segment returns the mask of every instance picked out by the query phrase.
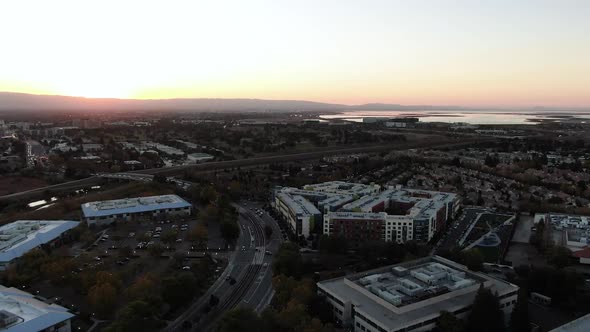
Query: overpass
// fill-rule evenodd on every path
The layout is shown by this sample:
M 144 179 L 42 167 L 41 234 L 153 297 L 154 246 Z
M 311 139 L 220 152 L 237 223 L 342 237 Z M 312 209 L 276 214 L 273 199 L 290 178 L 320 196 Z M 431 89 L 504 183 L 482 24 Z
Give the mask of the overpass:
M 98 184 L 105 178 L 138 181 L 148 181 L 148 175 L 152 179 L 153 175 L 160 174 L 164 175 L 172 182 L 184 182 L 173 177 L 182 174 L 186 171 L 211 171 L 229 168 L 243 167 L 303 160 L 319 159 L 325 156 L 342 154 L 375 152 L 427 148 L 458 148 L 480 142 L 493 140 L 493 138 L 478 138 L 457 140 L 443 137 L 436 141 L 429 140 L 405 143 L 382 145 L 373 145 L 321 150 L 309 152 L 277 155 L 225 161 L 209 162 L 205 163 L 158 168 L 139 170 L 122 173 L 103 173 L 87 178 L 29 190 L 8 195 L 0 196 L 0 202 L 12 201 L 33 198 L 47 191 L 59 191 L 74 190 Z M 176 183 L 181 186 L 191 186 L 187 183 Z

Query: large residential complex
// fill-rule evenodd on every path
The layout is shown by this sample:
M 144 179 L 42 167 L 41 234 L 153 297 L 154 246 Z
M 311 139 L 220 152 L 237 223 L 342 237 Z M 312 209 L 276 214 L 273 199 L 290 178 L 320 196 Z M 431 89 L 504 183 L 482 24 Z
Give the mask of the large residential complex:
M 92 202 L 82 204 L 81 207 L 84 218 L 89 225 L 106 225 L 118 220 L 123 221 L 128 221 L 135 217 L 147 216 L 157 218 L 163 218 L 169 216 L 188 216 L 191 212 L 191 204 L 176 195 L 163 195 L 159 196 L 155 196 Z
M 287 220 L 294 232 L 298 235 L 308 236 L 315 226 L 324 234 L 345 237 L 353 245 L 373 240 L 395 241 L 400 243 L 412 240 L 428 242 L 444 224 L 457 213 L 460 206 L 458 196 L 450 193 L 400 188 L 391 188 L 381 191 L 379 185 L 366 185 L 336 181 L 306 186 L 302 189 L 285 187 L 276 190 L 274 202 L 275 208 L 283 218 Z
M 74 317 L 67 309 L 55 304 L 49 304 L 38 299 L 30 294 L 15 288 L 10 288 L 0 285 L 0 330 L 7 332 L 41 331 L 62 332 L 67 332 L 71 331 L 70 319 Z
M 29 251 L 43 245 L 50 245 L 55 242 L 60 240 L 66 232 L 76 227 L 79 223 L 75 221 L 57 220 L 19 220 L 0 227 L 0 271 L 4 270 L 12 263 Z
M 399 332 L 428 331 L 434 328 L 441 311 L 450 312 L 463 319 L 470 310 L 479 287 L 487 288 L 498 295 L 501 307 L 506 316 L 510 314 L 517 300 L 518 286 L 483 274 L 470 271 L 464 266 L 438 256 L 434 256 L 368 271 L 344 277 L 318 282 L 318 294 L 325 296 L 332 309 L 334 319 L 339 323 L 351 328 L 356 332 Z

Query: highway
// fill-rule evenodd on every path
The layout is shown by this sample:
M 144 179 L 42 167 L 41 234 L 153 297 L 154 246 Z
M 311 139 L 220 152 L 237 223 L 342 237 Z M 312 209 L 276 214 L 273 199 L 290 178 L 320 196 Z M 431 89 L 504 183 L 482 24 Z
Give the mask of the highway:
M 369 145 L 331 149 L 323 149 L 310 152 L 296 153 L 251 158 L 226 161 L 209 162 L 198 164 L 185 165 L 151 169 L 132 171 L 128 173 L 155 174 L 160 174 L 171 175 L 178 174 L 187 170 L 201 171 L 219 169 L 274 163 L 302 160 L 317 159 L 324 156 L 351 153 L 362 153 L 386 151 L 414 149 L 419 148 L 443 148 L 464 146 L 483 141 L 490 140 L 490 138 L 477 138 L 457 140 L 444 137 L 440 137 L 440 139 L 435 141 L 431 140 L 424 140 L 412 142 L 399 142 L 383 145 Z
M 199 164 L 177 166 L 131 171 L 124 174 L 131 174 L 146 175 L 163 174 L 169 176 L 182 173 L 186 170 L 203 171 L 209 171 L 219 169 L 241 167 L 299 160 L 317 159 L 329 155 L 352 153 L 374 152 L 413 149 L 426 147 L 431 148 L 447 148 L 464 146 L 491 139 L 489 138 L 465 139 L 460 141 L 442 138 L 438 141 L 434 142 L 429 140 L 406 143 L 399 143 L 388 145 L 373 145 L 365 146 L 322 150 L 310 152 L 278 155 L 226 161 L 210 162 Z M 92 176 L 87 178 L 44 187 L 37 188 L 16 193 L 0 196 L 0 201 L 7 201 L 32 198 L 49 190 L 57 191 L 78 189 L 90 186 L 98 183 L 102 177 Z
M 266 214 L 260 216 L 249 209 L 253 207 L 250 202 L 250 207 L 244 204 L 235 206 L 240 214 L 238 221 L 241 229 L 241 233 L 236 245 L 236 249 L 232 254 L 225 269 L 209 290 L 196 301 L 181 315 L 167 326 L 163 331 L 176 331 L 182 328 L 185 322 L 190 322 L 191 328 L 186 328 L 195 331 L 207 331 L 213 329 L 220 316 L 225 312 L 241 305 L 250 307 L 259 312 L 263 310 L 270 302 L 274 293 L 272 286 L 272 273 L 271 269 L 272 255 L 267 255 L 266 250 L 274 254 L 282 241 L 280 230 L 274 220 Z M 217 296 L 219 302 L 209 313 L 203 313 L 202 309 L 207 305 L 211 295 Z M 270 225 L 273 229 L 273 233 L 270 239 L 264 238 L 264 224 Z M 235 285 L 230 285 L 229 278 L 235 279 Z

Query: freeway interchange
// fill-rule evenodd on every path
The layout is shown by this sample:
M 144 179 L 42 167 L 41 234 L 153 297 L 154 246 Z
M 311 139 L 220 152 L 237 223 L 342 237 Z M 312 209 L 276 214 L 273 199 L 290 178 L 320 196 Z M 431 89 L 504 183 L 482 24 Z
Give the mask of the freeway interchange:
M 272 273 L 271 268 L 272 256 L 278 249 L 282 241 L 280 230 L 275 220 L 263 211 L 259 213 L 255 212 L 259 207 L 254 203 L 242 202 L 233 206 L 239 211 L 238 221 L 241 231 L 240 236 L 236 243 L 235 251 L 231 255 L 225 269 L 211 287 L 181 315 L 167 326 L 164 331 L 174 331 L 182 329 L 194 331 L 211 331 L 223 313 L 236 307 L 241 306 L 249 307 L 258 312 L 262 311 L 270 302 L 274 294 L 272 287 Z M 208 312 L 202 312 L 212 295 L 220 301 Z M 264 225 L 272 227 L 273 231 L 270 238 L 266 238 L 264 232 Z

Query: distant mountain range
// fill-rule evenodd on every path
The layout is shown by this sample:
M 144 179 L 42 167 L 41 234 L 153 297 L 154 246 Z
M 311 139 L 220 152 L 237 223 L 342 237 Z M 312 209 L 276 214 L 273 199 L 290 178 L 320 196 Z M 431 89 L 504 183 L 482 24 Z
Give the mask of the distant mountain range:
M 345 105 L 296 100 L 232 99 L 202 98 L 152 99 L 89 98 L 53 95 L 41 95 L 7 92 L 0 92 L 0 111 L 133 111 L 198 111 L 202 112 L 211 111 L 333 111 L 350 111 L 354 110 L 375 111 L 389 111 L 450 110 L 485 110 L 476 108 L 468 108 L 457 106 L 407 105 L 374 103 L 359 105 Z M 519 109 L 529 111 L 557 111 L 561 109 L 549 108 L 537 108 Z

